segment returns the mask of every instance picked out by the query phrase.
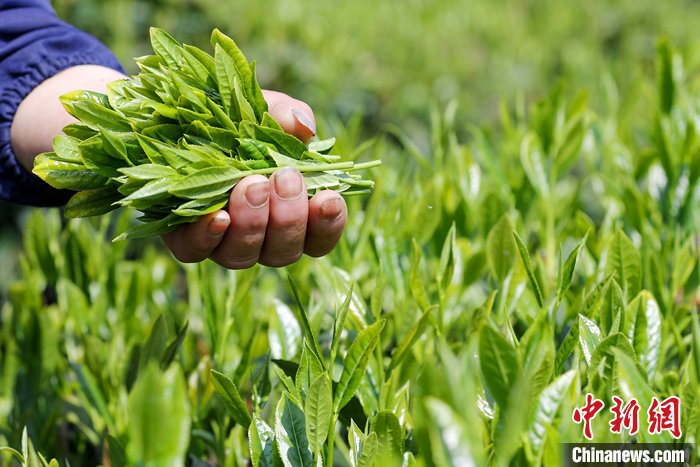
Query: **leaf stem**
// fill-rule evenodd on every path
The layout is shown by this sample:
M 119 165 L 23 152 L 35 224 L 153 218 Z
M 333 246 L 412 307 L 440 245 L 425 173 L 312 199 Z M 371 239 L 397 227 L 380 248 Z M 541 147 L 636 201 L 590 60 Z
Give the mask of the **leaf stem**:
M 361 170 L 376 167 L 381 165 L 382 164 L 381 160 L 372 160 L 374 161 L 370 161 L 362 163 L 355 164 L 352 168 L 352 170 Z
M 333 466 L 334 447 L 335 435 L 335 428 L 338 418 L 338 414 L 334 413 L 331 419 L 331 423 L 329 433 L 328 444 L 327 461 L 326 465 L 329 467 Z

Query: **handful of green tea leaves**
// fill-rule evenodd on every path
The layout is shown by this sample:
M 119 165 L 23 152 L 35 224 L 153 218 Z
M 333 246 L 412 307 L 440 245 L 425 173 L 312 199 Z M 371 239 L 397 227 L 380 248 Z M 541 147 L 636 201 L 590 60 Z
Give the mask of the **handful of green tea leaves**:
M 140 223 L 115 238 L 124 239 L 159 235 L 226 206 L 230 191 L 241 178 L 254 174 L 270 175 L 280 167 L 293 166 L 302 172 L 310 196 L 323 189 L 331 189 L 347 195 L 369 192 L 374 183 L 350 172 L 379 165 L 380 161 L 357 164 L 339 161 L 340 156 L 329 154 L 335 142 L 333 138 L 306 144 L 286 133 L 270 115 L 255 75 L 255 62 L 248 62 L 233 40 L 214 29 L 212 36 L 214 57 L 195 47 L 181 44 L 161 29 L 151 28 L 151 40 L 155 55 L 135 59 L 141 71 L 137 76 L 109 83 L 107 95 L 88 91 L 76 91 L 62 96 L 61 101 L 69 113 L 82 122 L 65 126 L 64 135 L 55 137 L 52 151 L 35 158 L 34 173 L 55 188 L 78 191 L 68 202 L 65 211 L 66 217 L 83 217 L 103 214 L 123 205 L 141 211 Z

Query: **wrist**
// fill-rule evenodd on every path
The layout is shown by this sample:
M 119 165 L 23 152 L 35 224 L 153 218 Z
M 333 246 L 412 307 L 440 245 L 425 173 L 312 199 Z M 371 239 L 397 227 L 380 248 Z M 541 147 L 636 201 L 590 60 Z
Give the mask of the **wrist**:
M 68 124 L 75 121 L 63 108 L 59 100 L 60 96 L 71 91 L 82 89 L 100 92 L 106 92 L 106 87 L 109 82 L 127 77 L 123 74 L 108 67 L 96 65 L 80 65 L 66 69 L 47 79 L 34 88 L 24 99 L 17 108 L 10 131 L 10 138 L 13 151 L 20 165 L 30 172 L 33 166 L 34 157 L 41 153 L 51 151 L 54 136 L 60 134 L 63 127 Z

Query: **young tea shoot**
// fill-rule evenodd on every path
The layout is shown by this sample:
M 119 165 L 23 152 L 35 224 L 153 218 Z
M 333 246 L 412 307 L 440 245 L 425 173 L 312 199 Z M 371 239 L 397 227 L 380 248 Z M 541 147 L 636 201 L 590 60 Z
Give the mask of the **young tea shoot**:
M 141 224 L 132 227 L 116 238 L 123 239 L 154 236 L 171 231 L 180 224 L 194 221 L 200 216 L 222 209 L 227 205 L 230 192 L 237 182 L 248 175 L 259 174 L 269 176 L 280 167 L 295 167 L 303 174 L 309 196 L 329 188 L 345 195 L 369 193 L 374 184 L 353 172 L 381 164 L 378 160 L 360 164 L 340 160 L 340 156 L 331 154 L 335 138 L 305 143 L 284 131 L 268 112 L 268 107 L 256 78 L 254 61 L 249 63 L 232 39 L 217 30 L 212 33 L 213 56 L 195 47 L 181 44 L 161 29 L 150 28 L 151 42 L 155 54 L 135 59 L 141 71 L 137 76 L 109 83 L 107 95 L 89 91 L 75 91 L 60 97 L 65 109 L 81 122 L 65 126 L 63 135 L 55 137 L 52 152 L 41 154 L 36 158 L 33 172 L 53 187 L 77 191 L 66 205 L 65 215 L 71 218 L 101 215 L 123 205 L 139 211 Z

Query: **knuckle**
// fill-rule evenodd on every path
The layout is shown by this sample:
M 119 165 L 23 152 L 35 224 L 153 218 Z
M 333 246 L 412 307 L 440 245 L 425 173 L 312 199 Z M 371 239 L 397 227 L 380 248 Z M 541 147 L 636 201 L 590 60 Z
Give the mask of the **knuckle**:
M 273 229 L 279 231 L 283 231 L 285 236 L 295 238 L 300 237 L 304 237 L 306 230 L 306 219 L 302 219 L 298 217 L 283 216 L 280 218 L 274 220 Z
M 264 233 L 256 232 L 251 233 L 243 234 L 237 239 L 239 244 L 238 247 L 239 250 L 248 253 L 250 256 L 250 252 L 255 252 L 256 256 L 260 249 L 264 238 Z

